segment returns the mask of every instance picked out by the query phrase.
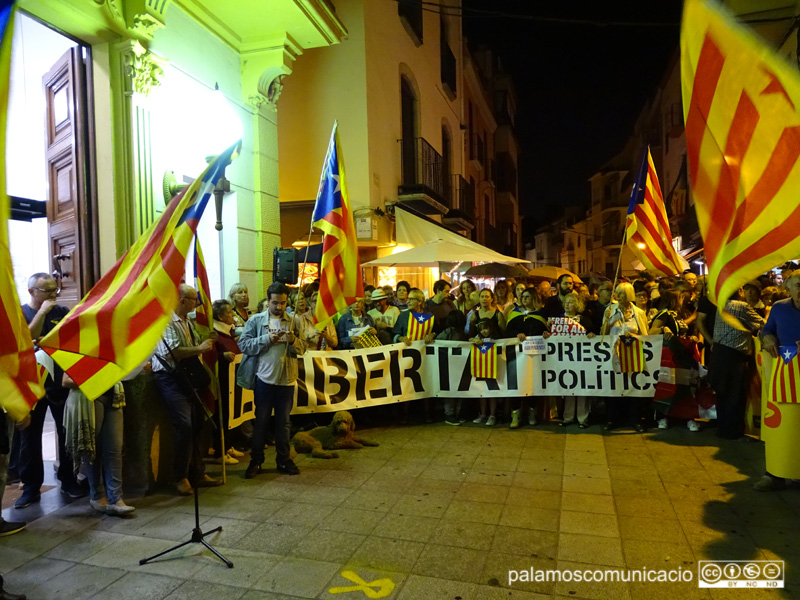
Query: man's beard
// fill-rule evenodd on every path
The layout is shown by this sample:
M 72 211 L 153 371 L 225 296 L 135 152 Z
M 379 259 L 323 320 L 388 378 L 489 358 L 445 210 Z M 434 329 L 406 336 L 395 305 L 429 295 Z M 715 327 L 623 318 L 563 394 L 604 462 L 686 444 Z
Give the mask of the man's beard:
M 280 309 L 270 309 L 270 314 L 271 314 L 276 317 L 282 317 L 284 313 L 284 311 Z

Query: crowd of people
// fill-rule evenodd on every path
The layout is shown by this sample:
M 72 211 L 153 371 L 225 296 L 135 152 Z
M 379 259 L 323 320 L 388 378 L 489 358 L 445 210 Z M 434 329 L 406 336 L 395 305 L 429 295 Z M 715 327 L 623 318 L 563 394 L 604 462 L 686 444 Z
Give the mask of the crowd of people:
M 365 331 L 383 344 L 410 343 L 408 323 L 413 312 L 434 315 L 433 326 L 424 341 L 451 340 L 481 344 L 487 340 L 550 337 L 565 320 L 582 335 L 660 335 L 675 353 L 700 351 L 707 378 L 716 393 L 717 436 L 733 440 L 744 436 L 746 395 L 754 370 L 754 339 L 763 330 L 764 349 L 776 356 L 780 345 L 800 341 L 800 273 L 790 264 L 778 275 L 769 274 L 749 283 L 725 301 L 725 311 L 739 322 L 737 327 L 721 317 L 706 293 L 705 279 L 692 273 L 657 279 L 645 271 L 632 279 L 594 281 L 586 285 L 566 273 L 553 282 L 531 283 L 506 279 L 479 290 L 473 281 L 465 279 L 454 289 L 447 280 L 434 282 L 430 295 L 404 281 L 381 287 L 365 286 L 365 295 L 320 331 L 313 324 L 319 289 L 318 281 L 294 289 L 277 282 L 269 286 L 266 297 L 251 312 L 249 291 L 243 283 L 234 284 L 227 298 L 213 302 L 213 331 L 202 340 L 191 315 L 198 305 L 198 292 L 186 283 L 180 286 L 178 304 L 152 358 L 140 368 L 150 372 L 174 428 L 174 482 L 178 494 L 192 494 L 195 486 L 217 486 L 222 482 L 203 472 L 209 454 L 231 465 L 250 452 L 245 478 L 253 478 L 261 472 L 267 445 L 275 444 L 277 471 L 289 476 L 300 472 L 290 457 L 291 411 L 298 370 L 296 357 L 308 350 L 331 351 L 355 348 Z M 90 403 L 66 374 L 53 362 L 44 396 L 22 423 L 14 423 L 0 410 L 0 500 L 7 481 L 19 484 L 22 491 L 14 506 L 21 509 L 40 501 L 43 482 L 42 435 L 45 414 L 49 408 L 57 425 L 60 492 L 74 499 L 89 494 L 91 507 L 104 514 L 125 515 L 135 510 L 122 499 L 122 456 L 125 389 L 121 382 Z M 626 425 L 642 432 L 649 426 L 669 427 L 669 410 L 655 409 L 646 398 L 607 398 L 601 402 L 586 395 L 565 398 L 560 407 L 554 398 L 449 398 L 443 400 L 444 423 L 457 427 L 467 422 L 492 427 L 505 420 L 514 429 L 552 418 L 562 426 L 589 427 L 594 413 L 604 412 L 607 431 Z M 255 421 L 227 432 L 224 445 L 214 438 L 207 444 L 195 443 L 210 411 L 219 410 L 227 423 L 227 402 L 193 404 L 195 394 L 208 384 L 202 373 L 204 364 L 217 364 L 221 390 L 229 386 L 227 365 L 236 360 L 241 355 L 236 384 L 254 392 Z M 57 303 L 58 283 L 47 273 L 36 273 L 29 280 L 30 299 L 22 308 L 35 341 L 47 334 L 69 311 Z M 755 486 L 762 490 L 782 489 L 786 482 L 768 473 Z M 26 524 L 0 520 L 0 536 L 18 532 Z M 434 420 L 432 400 L 422 401 L 426 421 Z M 410 402 L 401 403 L 400 423 L 407 421 Z M 691 419 L 687 427 L 696 431 L 700 426 Z

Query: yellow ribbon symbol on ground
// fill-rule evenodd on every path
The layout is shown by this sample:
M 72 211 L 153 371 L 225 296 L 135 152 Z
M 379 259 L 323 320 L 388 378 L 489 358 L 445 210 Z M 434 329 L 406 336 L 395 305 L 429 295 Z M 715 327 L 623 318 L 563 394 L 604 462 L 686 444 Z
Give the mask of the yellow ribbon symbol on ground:
M 377 599 L 387 597 L 393 590 L 395 585 L 390 579 L 386 578 L 379 579 L 370 582 L 366 582 L 355 573 L 351 571 L 343 571 L 341 574 L 342 577 L 351 581 L 357 585 L 344 587 L 336 587 L 329 589 L 329 593 L 334 594 L 362 591 L 368 598 Z

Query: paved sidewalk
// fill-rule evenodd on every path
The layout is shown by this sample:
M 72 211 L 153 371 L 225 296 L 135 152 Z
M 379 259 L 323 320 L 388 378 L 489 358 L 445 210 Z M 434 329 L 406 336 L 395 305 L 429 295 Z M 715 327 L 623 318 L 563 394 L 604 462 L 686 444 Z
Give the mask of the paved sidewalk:
M 800 551 L 797 544 L 799 489 L 769 494 L 754 492 L 750 485 L 763 471 L 763 445 L 717 440 L 713 430 L 692 433 L 683 428 L 640 434 L 548 425 L 511 431 L 503 427 L 429 425 L 364 430 L 362 434 L 381 443 L 381 447 L 341 452 L 341 459 L 325 460 L 298 457 L 301 476 L 289 477 L 270 471 L 250 481 L 243 478 L 246 461 L 229 470 L 229 484 L 200 493 L 202 528 L 224 527 L 208 541 L 236 564 L 231 570 L 195 543 L 159 562 L 140 567 L 137 561 L 187 539 L 194 523 L 192 498 L 156 495 L 131 502 L 138 508 L 133 519 L 96 515 L 83 499 L 36 520 L 23 533 L 0 539 L 0 564 L 8 589 L 37 600 L 96 598 L 115 600 L 178 599 L 273 600 L 293 598 L 436 600 L 511 600 L 549 597 L 629 599 L 706 598 L 790 598 L 799 589 Z M 762 560 L 786 560 L 786 590 L 705 590 L 697 587 L 697 561 L 711 559 Z M 691 570 L 692 583 L 607 583 L 509 582 L 509 571 L 532 569 L 599 569 L 617 568 Z M 387 595 L 364 594 L 361 581 Z

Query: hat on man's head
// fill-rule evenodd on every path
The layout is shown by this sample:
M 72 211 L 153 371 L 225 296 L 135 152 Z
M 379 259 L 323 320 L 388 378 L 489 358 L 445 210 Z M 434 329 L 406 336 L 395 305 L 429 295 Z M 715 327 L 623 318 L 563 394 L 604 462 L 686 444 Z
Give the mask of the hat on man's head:
M 371 299 L 374 303 L 374 301 L 383 300 L 388 300 L 388 298 L 386 294 L 381 289 L 377 289 L 372 293 L 371 298 Z

